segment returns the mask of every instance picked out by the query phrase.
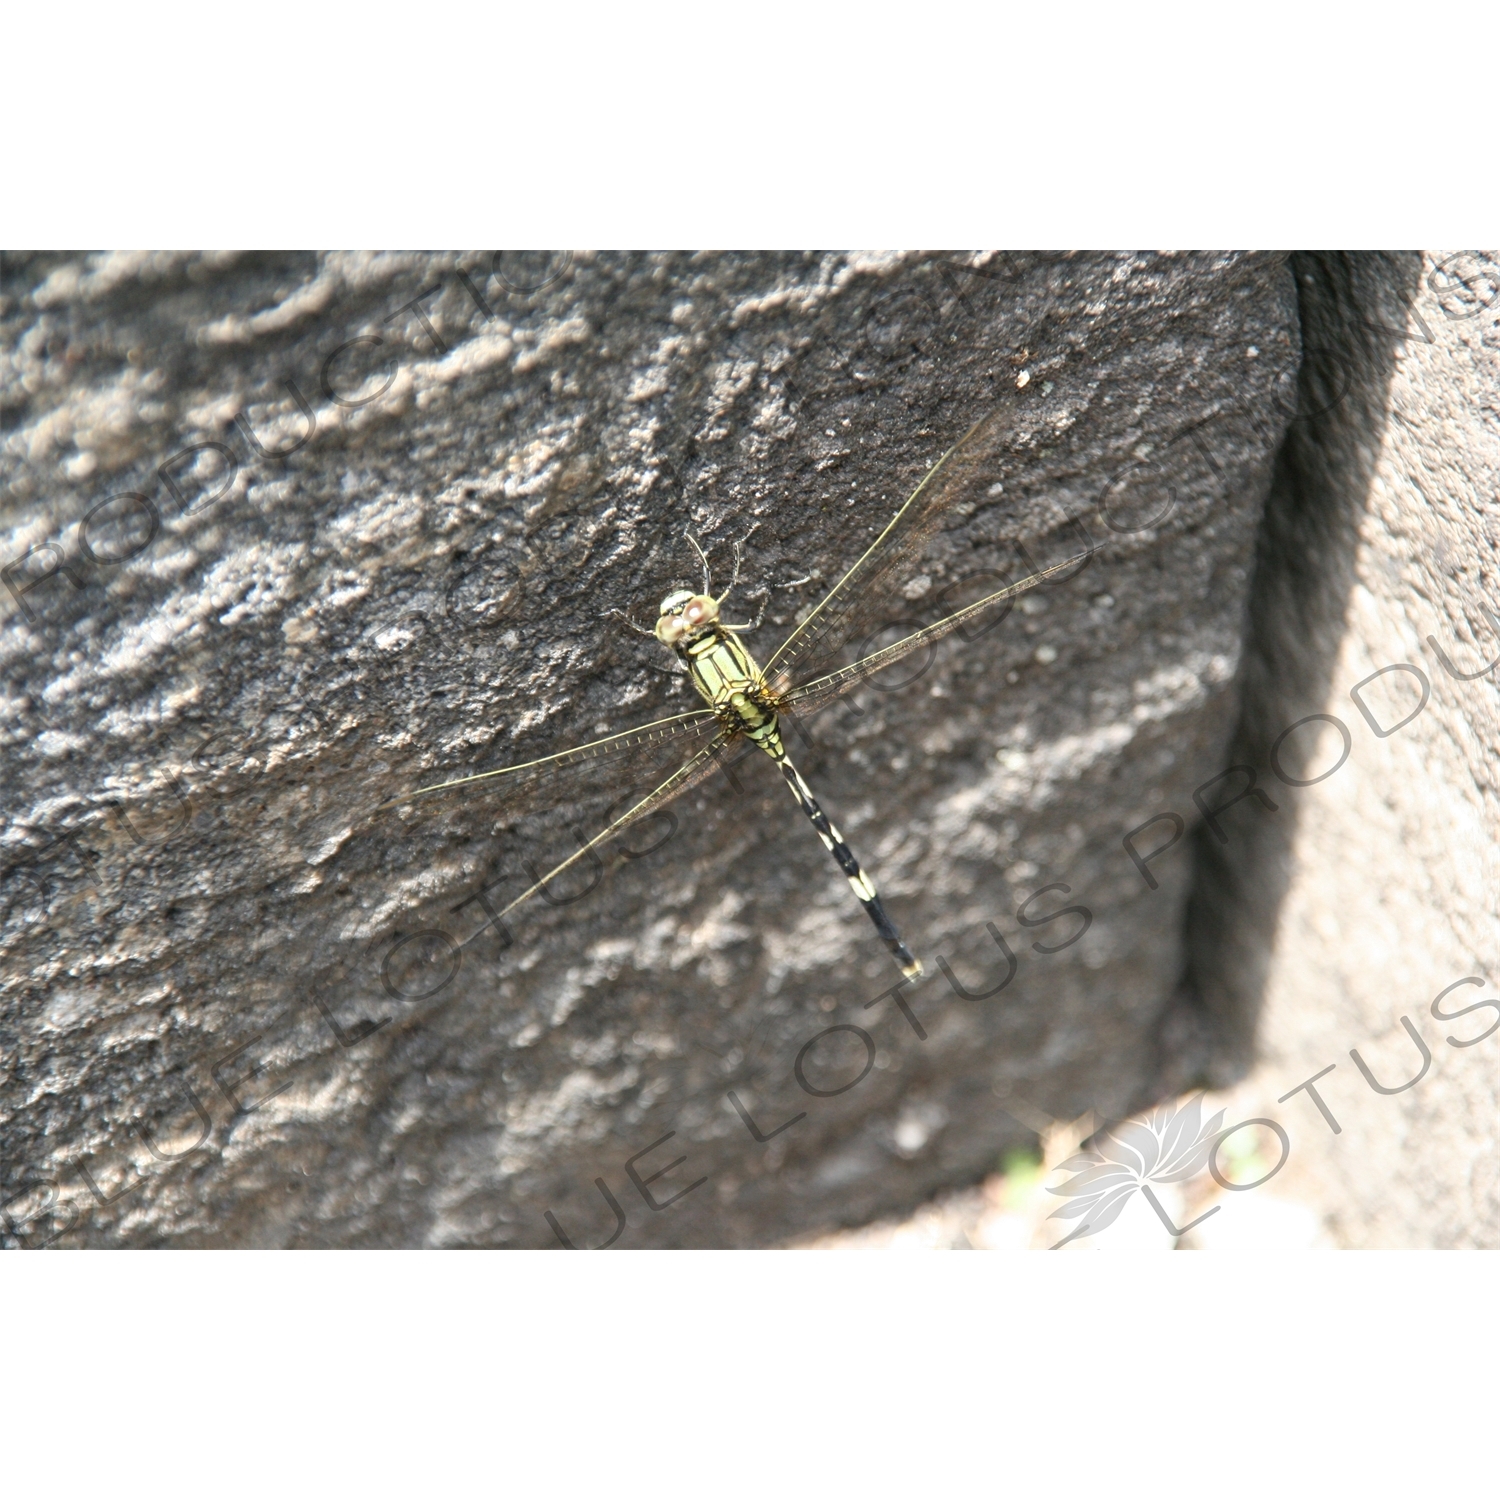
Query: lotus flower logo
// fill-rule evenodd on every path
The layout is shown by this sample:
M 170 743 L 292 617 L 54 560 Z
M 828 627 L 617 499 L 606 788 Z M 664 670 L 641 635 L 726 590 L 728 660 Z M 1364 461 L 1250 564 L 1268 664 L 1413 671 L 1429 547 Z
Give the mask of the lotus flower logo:
M 1139 1190 L 1175 1237 L 1218 1211 L 1217 1205 L 1184 1227 L 1175 1226 L 1149 1184 L 1184 1181 L 1204 1169 L 1219 1138 L 1224 1110 L 1201 1123 L 1202 1093 L 1179 1107 L 1161 1106 L 1143 1119 L 1128 1121 L 1105 1132 L 1092 1147 L 1063 1162 L 1059 1170 L 1075 1173 L 1068 1181 L 1048 1191 L 1072 1200 L 1048 1217 L 1085 1220 L 1053 1248 L 1102 1231 L 1116 1220 L 1131 1197 Z

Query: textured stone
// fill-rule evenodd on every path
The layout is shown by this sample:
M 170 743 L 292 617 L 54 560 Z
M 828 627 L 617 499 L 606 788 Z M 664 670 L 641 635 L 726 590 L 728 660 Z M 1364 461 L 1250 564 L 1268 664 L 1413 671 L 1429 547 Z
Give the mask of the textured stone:
M 1365 1246 L 1500 1246 L 1500 1178 L 1495 1158 L 1500 1036 L 1488 1036 L 1499 969 L 1496 754 L 1500 739 L 1497 485 L 1500 481 L 1500 267 L 1493 256 L 1469 253 L 1297 257 L 1304 336 L 1322 395 L 1293 426 L 1280 459 L 1258 568 L 1245 711 L 1231 757 L 1259 768 L 1277 811 L 1246 801 L 1225 815 L 1226 845 L 1202 837 L 1192 925 L 1193 975 L 1235 1058 L 1260 1053 L 1256 1072 L 1235 1091 L 1229 1119 L 1271 1116 L 1288 1132 L 1289 1154 L 1273 1190 L 1317 1206 L 1332 1243 Z M 1283 771 L 1314 786 L 1293 787 L 1278 779 L 1270 755 L 1280 734 L 1312 713 L 1331 717 L 1300 729 L 1279 751 Z M 1314 1086 L 1342 1129 L 1335 1135 L 1306 1091 L 1282 1098 L 1330 1066 Z
M 1275 256 L 411 255 L 34 257 L 4 261 L 6 824 L 1 1148 L 11 1240 L 26 1244 L 533 1245 L 601 1242 L 624 1211 L 620 1244 L 754 1245 L 904 1210 L 939 1188 L 980 1180 L 1041 1112 L 1118 1114 L 1149 1099 L 1211 1033 L 1180 983 L 1191 858 L 1163 856 L 1148 890 L 1119 840 L 1218 772 L 1234 723 L 1254 540 L 1301 359 L 1294 284 Z M 688 706 L 668 659 L 606 610 L 648 618 L 665 589 L 696 574 L 683 529 L 702 536 L 718 567 L 748 534 L 740 619 L 770 589 L 760 657 L 858 553 L 942 450 L 1002 401 L 1021 413 L 981 486 L 958 502 L 919 584 L 906 574 L 892 615 L 927 619 L 956 577 L 1066 557 L 1085 530 L 1096 547 L 1080 574 L 1039 591 L 976 641 L 948 640 L 918 680 L 813 719 L 793 750 L 920 954 L 985 989 L 1001 974 L 991 922 L 1018 956 L 1016 980 L 991 1000 L 965 1001 L 938 972 L 909 994 L 923 1040 L 888 998 L 897 973 L 769 765 L 746 761 L 677 803 L 673 837 L 639 860 L 612 851 L 587 896 L 517 911 L 508 948 L 483 926 L 479 893 L 561 853 L 603 805 L 593 797 L 503 831 L 482 795 L 436 812 L 373 814 L 380 799 L 449 767 L 482 769 Z M 729 1090 L 765 1131 L 806 1112 L 768 1143 L 751 1139 Z

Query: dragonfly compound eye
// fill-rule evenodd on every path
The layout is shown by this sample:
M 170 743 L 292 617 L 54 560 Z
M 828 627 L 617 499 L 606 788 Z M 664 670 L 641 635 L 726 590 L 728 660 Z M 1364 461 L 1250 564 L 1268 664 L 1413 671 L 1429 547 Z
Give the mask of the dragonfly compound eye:
M 656 623 L 655 634 L 664 645 L 673 646 L 679 641 L 684 633 L 684 625 L 680 616 L 672 615 L 663 615 Z
M 718 613 L 717 603 L 711 596 L 693 596 L 682 612 L 685 625 L 690 630 L 696 630 L 717 619 Z

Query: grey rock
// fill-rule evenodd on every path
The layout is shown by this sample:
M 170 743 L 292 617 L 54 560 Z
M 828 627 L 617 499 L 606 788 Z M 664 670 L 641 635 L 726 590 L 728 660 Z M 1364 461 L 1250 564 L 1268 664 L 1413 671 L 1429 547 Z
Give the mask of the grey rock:
M 1500 731 L 1496 492 L 1500 479 L 1500 265 L 1494 255 L 1466 253 L 1297 256 L 1299 300 L 1315 398 L 1292 428 L 1278 463 L 1257 573 L 1244 714 L 1230 756 L 1257 767 L 1277 809 L 1246 801 L 1224 815 L 1225 844 L 1203 838 L 1189 930 L 1194 978 L 1234 1057 L 1260 1057 L 1229 1118 L 1273 1117 L 1288 1134 L 1284 1165 L 1263 1191 L 1295 1197 L 1319 1209 L 1329 1242 L 1362 1247 L 1500 1245 L 1500 1174 L 1494 1168 L 1500 1037 L 1488 1034 L 1500 965 L 1495 764 Z M 1302 1084 L 1312 1079 L 1338 1134 Z
M 1116 1115 L 1156 1097 L 1176 1070 L 1238 1066 L 1231 1002 L 1185 985 L 1189 843 L 1139 872 L 1120 841 L 1220 772 L 1235 723 L 1255 538 L 1302 357 L 1294 286 L 1281 256 L 439 255 L 6 257 L 3 282 L 6 792 L 0 1142 L 9 1238 L 18 1244 L 433 1245 L 578 1245 L 632 1245 L 753 1245 L 903 1210 L 1029 1144 L 1036 1116 Z M 948 640 L 910 686 L 870 685 L 792 738 L 799 764 L 868 866 L 932 976 L 894 1002 L 895 969 L 769 765 L 745 760 L 509 921 L 507 944 L 482 913 L 532 862 L 543 868 L 621 787 L 500 828 L 482 793 L 439 810 L 375 813 L 377 803 L 448 768 L 483 769 L 690 706 L 668 658 L 607 610 L 649 619 L 667 587 L 694 576 L 689 526 L 723 567 L 731 542 L 749 537 L 741 600 L 769 597 L 762 658 L 956 437 L 1003 401 L 1020 411 L 990 485 L 957 504 L 924 574 L 891 603 L 894 617 L 927 618 L 957 578 L 1092 551 L 1082 572 L 1038 591 L 976 640 Z M 1016 978 L 988 1000 L 961 999 L 950 982 L 988 990 L 1004 973 L 990 923 L 1016 956 Z

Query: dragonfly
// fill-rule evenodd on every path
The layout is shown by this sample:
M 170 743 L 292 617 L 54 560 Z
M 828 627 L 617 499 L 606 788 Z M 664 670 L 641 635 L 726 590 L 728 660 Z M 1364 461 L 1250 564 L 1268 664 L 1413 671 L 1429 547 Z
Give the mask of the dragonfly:
M 670 774 L 616 815 L 613 807 L 604 828 L 590 839 L 575 831 L 579 848 L 542 875 L 532 867 L 533 882 L 494 916 L 498 922 L 587 858 L 598 864 L 597 849 L 712 775 L 731 745 L 744 740 L 770 757 L 906 979 L 920 978 L 924 967 L 897 930 L 871 878 L 790 759 L 782 719 L 817 712 L 889 666 L 994 611 L 1027 590 L 1081 566 L 1080 554 L 1036 570 L 845 666 L 832 665 L 870 622 L 870 607 L 890 598 L 882 586 L 929 542 L 957 498 L 985 476 L 1015 411 L 1006 405 L 975 423 L 931 468 L 871 544 L 760 666 L 741 639 L 761 623 L 728 623 L 723 607 L 739 578 L 740 548 L 728 587 L 715 595 L 707 556 L 690 535 L 702 565 L 702 590 L 678 588 L 661 599 L 654 628 L 635 627 L 669 649 L 706 706 L 670 716 L 544 757 L 423 785 L 382 803 L 379 811 L 459 791 L 486 791 L 519 806 L 559 772 L 579 773 L 596 787 L 618 790 L 643 758 L 681 760 Z

